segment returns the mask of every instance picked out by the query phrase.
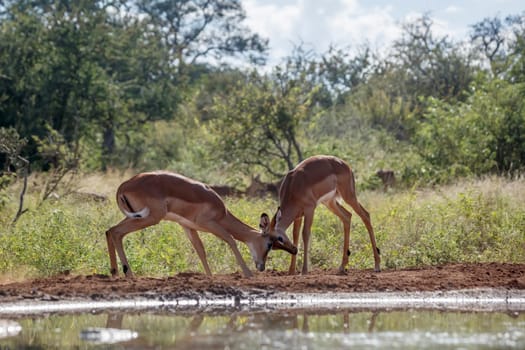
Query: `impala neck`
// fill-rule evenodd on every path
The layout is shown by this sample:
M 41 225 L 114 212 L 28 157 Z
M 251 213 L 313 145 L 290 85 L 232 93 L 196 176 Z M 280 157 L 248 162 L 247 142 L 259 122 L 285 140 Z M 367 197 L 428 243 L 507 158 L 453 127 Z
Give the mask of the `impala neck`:
M 279 221 L 276 225 L 276 228 L 278 228 L 284 231 L 288 230 L 287 229 L 297 217 L 298 217 L 303 213 L 299 213 L 299 210 L 293 206 L 288 206 L 281 204 L 280 208 L 281 210 L 281 217 Z
M 227 211 L 226 215 L 221 221 L 221 223 L 226 230 L 236 239 L 245 243 L 252 241 L 256 237 L 258 236 L 259 232 L 253 228 L 246 224 L 241 221 L 231 213 L 232 212 Z

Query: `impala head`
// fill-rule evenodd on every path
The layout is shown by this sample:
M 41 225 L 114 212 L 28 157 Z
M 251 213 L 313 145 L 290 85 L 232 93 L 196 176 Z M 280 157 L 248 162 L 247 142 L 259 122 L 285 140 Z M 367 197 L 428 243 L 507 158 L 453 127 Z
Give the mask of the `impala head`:
M 250 249 L 252 257 L 255 263 L 257 270 L 261 271 L 265 271 L 265 266 L 268 255 L 272 248 L 274 240 L 263 227 L 267 224 L 265 223 L 270 221 L 267 215 L 262 215 L 260 221 L 261 232 L 260 233 L 257 240 L 250 242 L 248 245 Z
M 261 216 L 261 221 L 260 225 L 262 232 L 268 234 L 272 241 L 272 248 L 277 249 L 284 250 L 294 255 L 297 254 L 297 247 L 295 247 L 289 239 L 286 234 L 286 229 L 281 228 L 277 225 L 280 219 L 282 210 L 278 209 L 277 213 L 270 222 L 268 215 L 264 212 Z

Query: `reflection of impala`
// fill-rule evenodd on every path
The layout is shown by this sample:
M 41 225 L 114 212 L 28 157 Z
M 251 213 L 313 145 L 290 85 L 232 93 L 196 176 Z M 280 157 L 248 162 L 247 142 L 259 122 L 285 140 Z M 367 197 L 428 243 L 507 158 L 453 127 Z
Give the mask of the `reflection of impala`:
M 286 236 L 285 230 L 293 223 L 293 244 L 297 246 L 300 227 L 304 215 L 304 223 L 302 232 L 304 255 L 302 273 L 306 274 L 308 270 L 308 250 L 311 227 L 316 206 L 320 203 L 324 204 L 327 208 L 340 218 L 344 226 L 343 258 L 339 271 L 343 273 L 348 262 L 349 234 L 352 214 L 341 205 L 339 201 L 341 198 L 352 207 L 361 218 L 369 233 L 375 261 L 375 271 L 380 271 L 380 261 L 379 250 L 376 246 L 375 236 L 371 223 L 369 214 L 359 203 L 356 196 L 354 175 L 347 163 L 335 157 L 329 156 L 313 156 L 301 162 L 285 176 L 281 185 L 279 195 L 279 207 L 269 226 L 264 228 L 273 235 Z M 294 275 L 296 267 L 296 256 L 292 255 L 289 273 Z
M 244 242 L 248 247 L 258 270 L 263 271 L 268 253 L 272 247 L 284 249 L 295 255 L 297 250 L 285 236 L 270 236 L 267 231 L 260 232 L 243 223 L 229 212 L 221 198 L 206 185 L 178 174 L 165 172 L 152 172 L 139 174 L 120 185 L 117 192 L 117 204 L 126 217 L 123 221 L 108 230 L 106 234 L 112 275 L 117 275 L 117 264 L 115 250 L 118 254 L 126 276 L 133 276 L 122 245 L 123 237 L 128 233 L 154 225 L 164 219 L 177 222 L 183 227 L 194 248 L 197 252 L 207 274 L 212 275 L 207 261 L 205 250 L 197 231 L 211 232 L 226 242 L 232 250 L 246 278 L 253 275 L 246 265 L 238 249 L 234 239 Z M 260 223 L 269 222 L 268 218 L 263 216 Z

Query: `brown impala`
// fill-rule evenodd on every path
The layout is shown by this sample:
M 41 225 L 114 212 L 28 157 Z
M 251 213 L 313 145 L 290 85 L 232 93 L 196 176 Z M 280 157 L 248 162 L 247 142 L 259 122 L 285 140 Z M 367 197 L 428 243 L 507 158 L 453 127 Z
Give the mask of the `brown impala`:
M 340 218 L 344 226 L 344 237 L 342 262 L 339 271 L 343 273 L 348 262 L 349 249 L 349 237 L 352 214 L 339 203 L 341 198 L 352 207 L 361 218 L 367 229 L 369 234 L 375 261 L 375 271 L 380 272 L 380 261 L 379 250 L 376 246 L 375 236 L 371 223 L 369 214 L 359 203 L 356 196 L 354 175 L 348 164 L 342 160 L 332 156 L 319 155 L 311 157 L 301 162 L 284 177 L 279 193 L 279 207 L 269 226 L 261 227 L 272 235 L 279 236 L 286 236 L 286 229 L 293 223 L 293 244 L 297 246 L 302 219 L 304 216 L 304 223 L 302 232 L 304 255 L 302 274 L 308 274 L 308 249 L 312 223 L 316 206 L 320 203 L 324 204 L 327 208 Z M 295 274 L 296 264 L 296 256 L 293 254 L 289 270 L 289 274 Z M 289 241 L 285 237 L 284 242 Z
M 245 278 L 253 275 L 246 265 L 237 247 L 235 239 L 245 243 L 248 247 L 258 270 L 263 272 L 268 252 L 274 247 L 286 250 L 294 255 L 298 251 L 285 236 L 273 236 L 267 231 L 260 232 L 243 223 L 228 211 L 219 195 L 206 185 L 178 174 L 166 172 L 150 172 L 137 175 L 121 184 L 118 189 L 116 197 L 119 208 L 125 214 L 126 218 L 106 232 L 112 275 L 117 275 L 117 263 L 115 251 L 119 255 L 125 275 L 129 277 L 132 273 L 123 248 L 123 237 L 127 234 L 157 224 L 163 219 L 177 222 L 182 226 L 196 251 L 207 274 L 211 276 L 211 271 L 207 262 L 205 250 L 197 231 L 211 232 L 226 242 L 232 250 L 238 263 L 241 267 Z M 269 220 L 267 216 L 261 216 L 261 227 L 268 227 Z

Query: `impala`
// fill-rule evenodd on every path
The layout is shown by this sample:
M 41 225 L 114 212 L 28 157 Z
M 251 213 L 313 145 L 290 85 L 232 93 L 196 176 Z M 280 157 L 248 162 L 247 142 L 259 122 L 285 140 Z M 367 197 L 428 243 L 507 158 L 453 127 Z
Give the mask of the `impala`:
M 284 177 L 279 193 L 279 207 L 271 222 L 261 228 L 273 235 L 286 237 L 286 231 L 293 221 L 293 245 L 297 246 L 302 219 L 304 216 L 304 223 L 302 232 L 304 257 L 302 271 L 303 275 L 308 273 L 308 250 L 312 223 L 316 206 L 321 202 L 343 222 L 344 230 L 343 255 L 339 271 L 343 273 L 348 262 L 349 250 L 349 239 L 352 214 L 340 204 L 342 198 L 360 216 L 368 231 L 372 247 L 375 263 L 375 271 L 380 272 L 380 261 L 379 250 L 376 246 L 375 237 L 369 214 L 358 201 L 356 196 L 354 175 L 348 164 L 342 160 L 332 156 L 320 156 L 311 157 L 301 162 Z M 295 274 L 296 266 L 296 256 L 292 255 L 289 274 Z M 288 241 L 285 237 L 284 241 Z
M 112 276 L 118 275 L 116 252 L 122 264 L 123 271 L 127 277 L 131 277 L 132 273 L 123 248 L 123 237 L 129 233 L 157 224 L 162 220 L 171 220 L 180 224 L 189 238 L 201 261 L 207 275 L 211 275 L 203 244 L 197 232 L 202 231 L 210 232 L 222 239 L 230 246 L 245 277 L 249 277 L 253 275 L 246 265 L 237 247 L 235 239 L 245 243 L 248 247 L 257 268 L 260 272 L 264 270 L 267 256 L 272 247 L 285 250 L 296 255 L 297 250 L 285 236 L 273 236 L 266 230 L 260 232 L 243 223 L 229 212 L 219 195 L 206 185 L 202 183 L 175 173 L 163 172 L 150 172 L 138 174 L 120 185 L 116 193 L 117 204 L 126 217 L 119 223 L 108 230 L 106 234 Z M 261 227 L 268 227 L 269 217 L 261 216 Z

